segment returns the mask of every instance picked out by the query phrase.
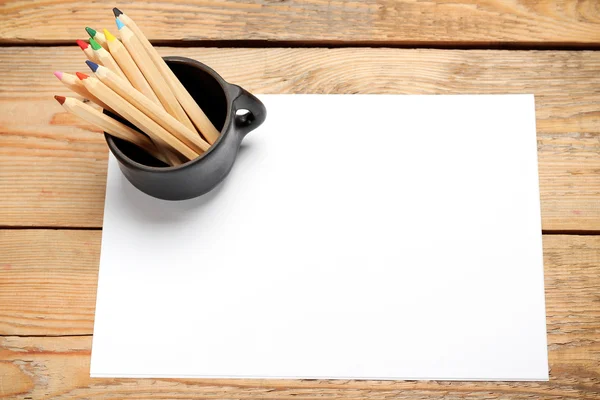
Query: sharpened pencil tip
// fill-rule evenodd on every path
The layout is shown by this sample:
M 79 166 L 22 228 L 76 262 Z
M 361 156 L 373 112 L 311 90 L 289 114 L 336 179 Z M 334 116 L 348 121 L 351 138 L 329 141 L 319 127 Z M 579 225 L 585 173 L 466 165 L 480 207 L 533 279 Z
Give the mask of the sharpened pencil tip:
M 96 72 L 97 68 L 98 70 L 99 65 L 89 60 L 87 60 L 85 61 L 88 66 L 92 71 L 92 72 Z
M 76 72 L 77 77 L 81 80 L 87 79 L 89 76 L 80 72 Z
M 54 97 L 61 105 L 65 102 L 66 98 L 64 96 L 60 96 L 56 95 Z
M 123 12 L 117 8 L 115 6 L 113 9 L 113 13 L 115 17 L 117 17 L 122 14 L 123 14 Z
M 98 50 L 102 48 L 101 46 L 95 39 L 91 38 L 90 39 L 90 44 L 93 50 Z
M 76 40 L 76 42 L 82 50 L 83 50 L 87 49 L 89 45 L 85 41 L 81 40 Z
M 120 30 L 125 26 L 118 17 L 116 18 L 116 22 L 118 29 L 119 30 Z
M 89 27 L 86 27 L 85 29 L 88 34 L 91 38 L 94 38 L 96 34 L 96 30 L 93 29 Z
M 54 74 L 59 80 L 62 80 L 63 73 L 60 71 L 55 71 Z
M 115 40 L 116 38 L 106 29 L 103 30 L 103 31 L 107 41 L 111 42 Z

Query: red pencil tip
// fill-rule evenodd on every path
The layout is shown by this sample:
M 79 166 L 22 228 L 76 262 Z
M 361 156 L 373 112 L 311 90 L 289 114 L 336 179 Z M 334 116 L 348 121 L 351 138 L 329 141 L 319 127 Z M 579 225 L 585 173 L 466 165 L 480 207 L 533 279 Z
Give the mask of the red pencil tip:
M 76 40 L 76 42 L 82 50 L 85 50 L 89 45 L 89 44 L 82 40 Z
M 81 80 L 87 79 L 89 76 L 80 72 L 76 72 L 77 77 Z
M 60 96 L 56 95 L 54 97 L 61 105 L 65 102 L 66 98 L 64 96 Z

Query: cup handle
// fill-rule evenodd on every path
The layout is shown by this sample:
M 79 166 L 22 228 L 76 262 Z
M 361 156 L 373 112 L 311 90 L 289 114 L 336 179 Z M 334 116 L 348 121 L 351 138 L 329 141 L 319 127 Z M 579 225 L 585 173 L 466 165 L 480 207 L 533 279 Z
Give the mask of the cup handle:
M 237 131 L 243 136 L 261 125 L 266 120 L 266 109 L 263 103 L 256 97 L 239 86 L 235 85 L 231 85 L 230 90 L 232 90 L 234 100 L 233 101 L 232 113 Z M 236 113 L 240 110 L 247 110 L 247 113 L 239 115 Z

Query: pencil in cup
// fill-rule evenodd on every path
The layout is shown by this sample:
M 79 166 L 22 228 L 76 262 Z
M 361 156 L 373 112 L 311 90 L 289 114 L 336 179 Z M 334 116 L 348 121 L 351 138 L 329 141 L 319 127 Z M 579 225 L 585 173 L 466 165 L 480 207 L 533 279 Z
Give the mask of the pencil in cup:
M 107 42 L 105 35 L 101 32 L 97 31 L 92 28 L 88 27 L 85 28 L 85 29 L 89 36 L 102 46 L 105 50 L 109 50 Z
M 112 118 L 98 110 L 72 97 L 54 96 L 55 98 L 67 111 L 100 128 L 105 132 L 115 137 L 129 142 L 139 147 L 157 159 L 167 164 L 172 165 L 169 161 L 156 147 L 149 138 L 137 131 Z
M 94 52 L 101 65 L 102 65 L 119 75 L 122 79 L 127 79 L 123 72 L 110 53 L 106 50 L 97 42 L 92 38 L 90 38 L 90 46 Z
M 94 96 L 88 92 L 81 82 L 76 76 L 66 73 L 59 71 L 55 71 L 54 74 L 64 85 L 72 91 L 89 100 L 93 102 L 101 107 L 110 111 L 114 114 L 116 114 L 113 110 Z
M 107 30 L 105 28 L 104 33 L 111 54 L 124 73 L 131 84 L 134 87 L 155 103 L 162 106 L 158 98 L 142 73 L 139 69 L 123 44 Z
M 76 40 L 76 42 L 81 49 L 89 60 L 102 64 L 101 63 L 96 54 L 93 50 L 88 43 L 82 40 Z
M 149 117 L 128 102 L 99 80 L 78 72 L 77 74 L 88 91 L 112 108 L 123 117 L 149 136 L 158 146 L 164 146 L 175 151 L 184 156 L 188 161 L 196 158 L 200 155 L 190 148 Z
M 159 99 L 166 111 L 181 122 L 191 130 L 196 129 L 170 89 L 164 77 L 154 64 L 149 55 L 139 40 L 128 27 L 124 26 L 117 18 L 117 24 L 122 42 Z
M 153 62 L 163 76 L 179 102 L 195 126 L 205 139 L 212 145 L 216 141 L 220 134 L 213 124 L 176 76 L 171 70 L 134 21 L 127 15 L 117 8 L 113 8 L 113 12 L 118 22 L 125 25 L 133 32 L 147 52 Z
M 205 152 L 211 146 L 202 139 L 196 130 L 192 131 L 160 107 L 146 97 L 140 92 L 130 85 L 128 81 L 122 79 L 109 69 L 98 65 L 88 60 L 86 63 L 95 74 L 97 78 L 115 92 L 152 119 L 196 152 L 201 153 Z

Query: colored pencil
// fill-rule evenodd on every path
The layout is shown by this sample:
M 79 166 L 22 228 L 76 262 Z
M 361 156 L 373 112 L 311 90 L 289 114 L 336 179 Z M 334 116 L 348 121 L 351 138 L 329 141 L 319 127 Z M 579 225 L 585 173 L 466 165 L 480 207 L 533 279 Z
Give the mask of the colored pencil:
M 119 65 L 131 84 L 138 90 L 155 103 L 162 106 L 158 98 L 137 66 L 127 50 L 119 40 L 111 34 L 108 30 L 104 29 L 104 32 L 111 54 Z
M 110 107 L 101 101 L 87 90 L 80 79 L 73 75 L 55 70 L 54 74 L 63 84 L 76 93 L 100 106 L 118 116 L 119 114 Z M 174 165 L 182 164 L 180 160 L 166 148 L 160 147 L 159 151 L 165 154 L 167 160 L 170 160 L 169 164 Z
M 97 57 L 96 53 L 93 50 L 89 45 L 88 43 L 82 40 L 75 40 L 78 45 L 83 51 L 88 59 L 94 62 L 102 64 L 101 63 L 101 62 Z
M 147 80 L 162 104 L 166 111 L 181 122 L 191 130 L 196 129 L 170 89 L 164 78 L 155 65 L 141 43 L 129 28 L 124 25 L 117 18 L 117 24 L 121 37 L 122 42 Z
M 110 111 L 114 113 L 113 110 L 90 93 L 88 91 L 83 85 L 79 79 L 73 75 L 59 71 L 55 71 L 54 74 L 65 86 L 74 92 L 87 99 L 95 103 L 101 107 Z
M 153 120 L 121 97 L 99 80 L 81 73 L 77 72 L 77 76 L 81 79 L 83 84 L 89 92 L 118 112 L 122 116 L 149 136 L 156 144 L 170 148 L 175 150 L 190 160 L 199 156 L 199 154 L 191 149 L 186 145 L 159 125 Z
M 88 27 L 85 28 L 85 29 L 89 36 L 102 46 L 105 50 L 109 50 L 106 39 L 105 35 L 101 32 L 97 31 L 92 28 Z
M 220 134 L 209 119 L 176 76 L 166 64 L 162 58 L 133 20 L 117 8 L 113 8 L 113 12 L 116 18 L 133 31 L 133 32 L 146 50 L 148 54 L 165 79 L 181 105 L 196 127 L 207 140 L 210 144 L 214 143 Z
M 160 153 L 154 144 L 147 137 L 105 114 L 74 98 L 61 96 L 54 96 L 57 101 L 69 112 L 99 127 L 109 134 L 117 138 L 133 143 L 161 161 L 170 164 L 166 157 Z
M 98 65 L 88 60 L 86 63 L 99 79 L 117 94 L 136 107 L 196 152 L 201 153 L 208 149 L 210 145 L 202 139 L 195 130 L 191 131 L 187 127 L 130 85 L 128 81 L 122 79 L 109 69 Z
M 97 42 L 92 38 L 90 38 L 90 46 L 95 53 L 97 58 L 100 62 L 100 64 L 108 68 L 119 75 L 123 79 L 127 79 L 127 78 L 117 63 L 108 51 L 106 50 Z

